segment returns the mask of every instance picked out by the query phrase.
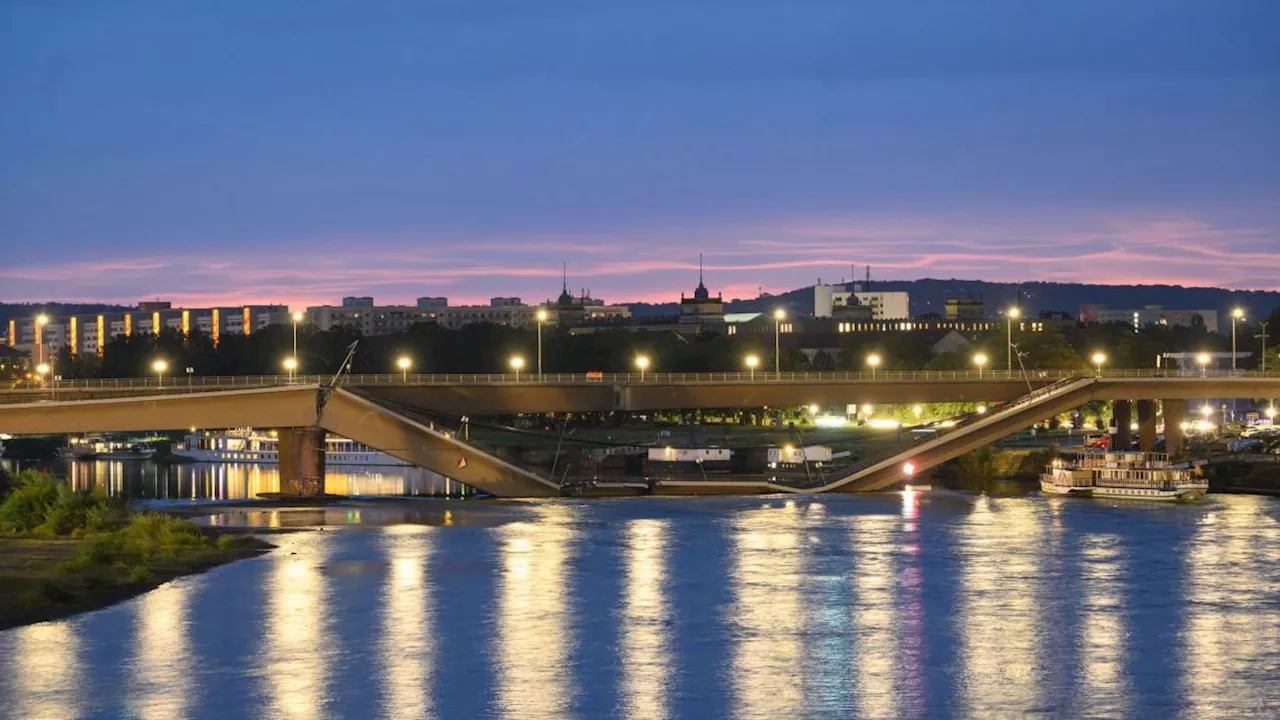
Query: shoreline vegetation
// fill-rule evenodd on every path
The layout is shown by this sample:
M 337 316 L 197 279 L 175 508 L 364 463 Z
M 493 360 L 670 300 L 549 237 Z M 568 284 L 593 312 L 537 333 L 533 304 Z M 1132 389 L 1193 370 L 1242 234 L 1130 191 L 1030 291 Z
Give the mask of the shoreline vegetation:
M 235 560 L 256 556 L 272 549 L 271 545 L 249 536 L 203 529 L 166 513 L 133 511 L 126 502 L 109 499 L 100 492 L 76 492 L 46 473 L 28 470 L 11 477 L 0 475 L 0 630 L 51 620 L 102 608 L 150 590 L 180 576 L 198 573 Z

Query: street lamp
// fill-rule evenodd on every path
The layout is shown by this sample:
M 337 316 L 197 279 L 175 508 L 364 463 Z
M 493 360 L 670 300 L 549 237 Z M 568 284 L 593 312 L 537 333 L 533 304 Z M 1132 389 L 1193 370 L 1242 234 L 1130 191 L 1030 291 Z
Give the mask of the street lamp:
M 293 337 L 293 352 L 292 356 L 296 369 L 296 359 L 298 355 L 298 349 L 297 336 L 299 323 L 302 322 L 305 316 L 301 311 L 296 311 L 291 314 Z
M 972 358 L 973 363 L 977 366 L 980 380 L 982 378 L 983 370 L 988 362 L 988 357 L 984 352 L 975 353 Z
M 168 367 L 168 363 L 163 359 L 157 359 L 151 364 L 151 369 L 157 374 L 158 380 L 158 386 L 163 386 L 163 375 Z
M 542 326 L 548 320 L 549 314 L 545 308 L 539 308 L 535 314 L 537 329 L 537 370 L 540 380 L 543 373 L 542 344 Z
M 642 383 L 644 381 L 645 373 L 650 365 L 650 358 L 644 355 L 638 355 L 635 359 L 635 364 L 640 373 L 640 379 Z
M 786 311 L 782 308 L 778 308 L 773 311 L 773 316 L 775 320 L 775 373 L 780 373 L 781 368 L 780 363 L 780 329 L 781 323 L 786 317 Z
M 881 356 L 876 353 L 872 353 L 867 356 L 866 361 L 867 365 L 871 368 L 871 377 L 874 381 L 877 367 L 881 364 Z
M 1237 335 L 1237 322 L 1244 320 L 1245 314 L 1242 308 L 1237 307 L 1231 311 L 1232 325 L 1232 352 L 1231 365 L 1232 373 L 1234 376 L 1236 369 Z
M 41 381 L 41 385 L 46 384 L 47 377 L 51 371 L 51 366 L 47 363 L 41 362 L 36 366 L 35 370 Z
M 519 381 L 519 376 L 521 371 L 525 364 L 525 361 L 523 357 L 519 355 L 513 355 L 509 361 L 510 367 L 514 370 L 516 381 Z
M 754 354 L 750 354 L 745 357 L 744 361 L 750 372 L 750 379 L 754 382 L 754 373 L 760 362 L 758 355 Z
M 1107 361 L 1107 356 L 1102 352 L 1099 351 L 1092 354 L 1091 359 L 1096 368 L 1096 377 L 1101 377 L 1102 373 L 1102 365 Z
M 37 361 L 45 361 L 44 342 L 44 328 L 50 321 L 50 317 L 44 313 L 37 314 L 34 319 L 35 329 L 35 340 L 37 348 Z
M 282 366 L 287 370 L 290 382 L 292 382 L 294 378 L 294 374 L 298 365 L 296 357 L 291 356 L 285 358 L 282 362 Z
M 1007 371 L 1012 373 L 1012 351 L 1013 347 L 1012 338 L 1012 321 L 1019 318 L 1021 314 L 1020 308 L 1015 306 L 1008 309 L 1006 313 L 1007 323 Z
M 405 355 L 400 355 L 396 361 L 396 365 L 402 372 L 402 381 L 407 383 L 407 372 L 412 366 L 412 359 Z
M 1205 376 L 1207 372 L 1207 366 L 1210 361 L 1210 355 L 1205 352 L 1201 352 L 1196 355 L 1196 360 L 1201 369 L 1201 375 Z

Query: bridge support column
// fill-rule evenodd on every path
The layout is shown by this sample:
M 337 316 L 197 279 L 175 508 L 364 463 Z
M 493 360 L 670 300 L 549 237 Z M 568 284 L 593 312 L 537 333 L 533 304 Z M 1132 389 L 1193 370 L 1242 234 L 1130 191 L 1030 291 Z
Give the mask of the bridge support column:
M 1185 444 L 1185 435 L 1182 425 L 1186 418 L 1187 401 L 1183 400 L 1161 400 L 1165 431 L 1166 452 L 1173 456 L 1179 454 L 1183 451 Z
M 1140 449 L 1144 452 L 1155 452 L 1157 443 L 1157 431 L 1155 401 L 1140 398 L 1137 402 L 1137 410 L 1139 429 L 1139 441 Z
M 1132 404 L 1130 400 L 1114 400 L 1113 405 L 1113 416 L 1116 432 L 1112 439 L 1112 450 L 1129 450 L 1132 443 L 1132 433 L 1131 429 L 1132 419 Z
M 283 428 L 278 431 L 280 494 L 285 496 L 306 497 L 319 497 L 325 494 L 325 442 L 326 432 L 323 428 L 306 427 L 302 428 Z

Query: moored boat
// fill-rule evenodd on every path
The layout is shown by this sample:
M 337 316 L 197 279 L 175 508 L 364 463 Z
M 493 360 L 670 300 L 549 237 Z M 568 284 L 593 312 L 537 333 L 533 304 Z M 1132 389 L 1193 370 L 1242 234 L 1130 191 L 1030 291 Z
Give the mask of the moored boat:
M 200 431 L 187 435 L 181 445 L 175 445 L 172 454 L 199 462 L 222 462 L 272 464 L 279 464 L 279 441 L 274 433 L 247 429 L 221 431 Z M 370 447 L 336 435 L 327 435 L 325 443 L 325 464 L 331 466 L 407 466 L 409 463 Z
M 1117 451 L 1083 452 L 1071 458 L 1063 457 L 1055 458 L 1041 476 L 1041 488 L 1044 493 L 1067 496 L 1153 500 L 1164 501 L 1193 500 L 1202 498 L 1208 490 L 1208 481 L 1192 469 L 1172 467 L 1167 454 Z

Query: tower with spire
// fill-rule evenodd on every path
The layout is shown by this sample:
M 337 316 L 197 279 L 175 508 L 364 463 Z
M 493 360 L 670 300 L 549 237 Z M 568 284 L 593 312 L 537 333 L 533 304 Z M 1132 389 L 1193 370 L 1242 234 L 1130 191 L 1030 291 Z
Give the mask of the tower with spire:
M 682 324 L 695 324 L 724 323 L 724 303 L 721 294 L 712 299 L 704 281 L 703 255 L 699 253 L 699 282 L 693 293 L 693 297 L 686 297 L 682 292 L 681 299 L 681 309 L 679 321 Z

